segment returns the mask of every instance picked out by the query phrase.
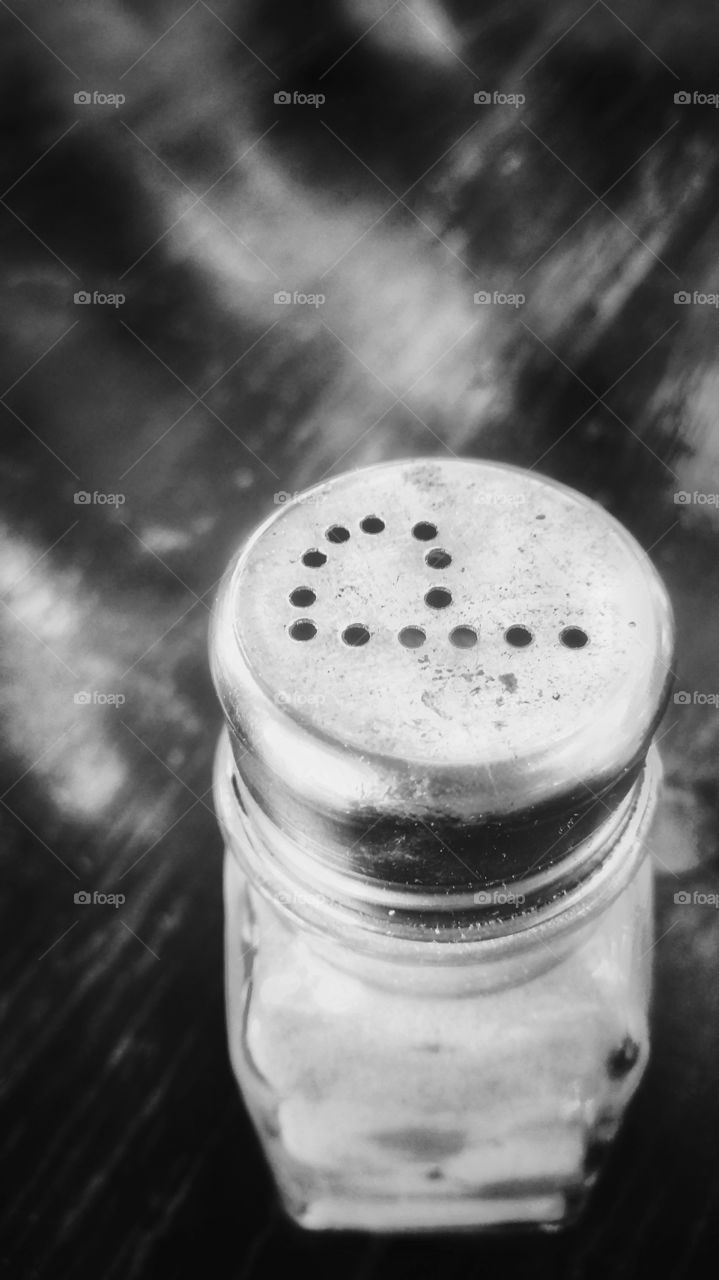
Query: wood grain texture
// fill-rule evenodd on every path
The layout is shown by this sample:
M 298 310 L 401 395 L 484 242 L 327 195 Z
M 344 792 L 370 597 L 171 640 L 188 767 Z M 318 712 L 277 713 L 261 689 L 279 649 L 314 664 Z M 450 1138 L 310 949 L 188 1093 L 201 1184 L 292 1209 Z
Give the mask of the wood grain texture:
M 0 482 L 5 540 L 0 570 L 3 744 L 0 779 L 4 897 L 3 1072 L 5 1176 L 0 1257 L 12 1280 L 160 1280 L 205 1274 L 236 1280 L 307 1267 L 317 1279 L 515 1274 L 585 1280 L 651 1275 L 676 1280 L 714 1274 L 719 1231 L 719 912 L 674 904 L 677 890 L 718 891 L 719 717 L 712 704 L 673 705 L 661 730 L 668 789 L 651 848 L 659 875 L 653 1061 L 586 1218 L 566 1236 L 400 1241 L 306 1236 L 283 1220 L 226 1061 L 222 983 L 221 848 L 207 788 L 219 717 L 205 662 L 208 607 L 230 552 L 283 493 L 348 467 L 405 455 L 459 453 L 531 465 L 599 499 L 632 529 L 666 578 L 678 612 L 680 688 L 718 693 L 719 519 L 716 506 L 673 503 L 676 490 L 719 493 L 717 309 L 674 303 L 678 290 L 719 292 L 716 109 L 673 102 L 678 89 L 715 93 L 719 28 L 710 3 L 553 4 L 311 3 L 104 3 L 16 4 L 2 7 L 0 381 Z M 326 93 L 323 108 L 276 106 L 277 88 Z M 324 293 L 322 307 L 276 306 L 277 289 Z M 125 93 L 121 109 L 73 103 L 79 90 Z M 525 293 L 522 307 L 474 305 L 478 290 Z M 526 95 L 523 107 L 474 104 L 478 89 Z M 74 304 L 79 289 L 126 295 L 121 307 Z M 125 894 L 122 906 L 74 903 L 78 890 Z M 77 491 L 122 495 L 122 505 L 73 502 Z M 77 693 L 122 695 L 122 705 L 75 702 Z

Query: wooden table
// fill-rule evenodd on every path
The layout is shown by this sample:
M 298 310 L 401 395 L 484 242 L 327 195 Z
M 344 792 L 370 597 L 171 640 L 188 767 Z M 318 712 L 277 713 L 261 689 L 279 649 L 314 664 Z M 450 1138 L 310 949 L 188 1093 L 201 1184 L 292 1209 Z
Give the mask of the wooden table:
M 7 540 L 2 570 L 3 687 L 2 834 L 6 886 L 3 1261 L 12 1280 L 256 1277 L 304 1265 L 316 1279 L 421 1276 L 695 1277 L 714 1272 L 719 1235 L 719 910 L 674 902 L 677 891 L 719 891 L 719 736 L 717 622 L 719 606 L 716 307 L 700 298 L 716 289 L 717 112 L 709 105 L 674 103 L 676 90 L 712 89 L 718 36 L 706 7 L 636 4 L 615 15 L 607 5 L 505 6 L 430 8 L 334 6 L 301 16 L 288 6 L 158 4 L 152 17 L 132 5 L 108 4 L 101 27 L 78 6 L 2 5 L 9 112 L 3 126 L 2 455 L 0 481 Z M 284 1221 L 227 1064 L 222 985 L 221 845 L 209 797 L 211 759 L 220 719 L 206 663 L 206 628 L 215 585 L 234 547 L 283 495 L 325 475 L 379 459 L 450 452 L 533 465 L 599 499 L 632 529 L 666 578 L 677 609 L 679 685 L 691 699 L 672 706 L 660 733 L 668 787 L 653 846 L 659 878 L 652 1064 L 585 1219 L 567 1235 L 393 1240 L 305 1235 Z M 326 95 L 321 107 L 273 102 L 278 89 Z M 74 101 L 75 92 L 125 94 L 124 105 Z M 274 302 L 278 290 L 325 296 L 324 303 Z M 524 94 L 525 104 L 474 101 L 474 93 Z M 96 891 L 125 901 L 78 902 Z

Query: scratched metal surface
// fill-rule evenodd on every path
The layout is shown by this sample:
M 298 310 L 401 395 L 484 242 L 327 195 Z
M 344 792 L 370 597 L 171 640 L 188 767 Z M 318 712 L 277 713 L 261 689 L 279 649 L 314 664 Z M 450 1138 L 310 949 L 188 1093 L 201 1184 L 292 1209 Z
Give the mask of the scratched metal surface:
M 694 1277 L 707 1274 L 719 1243 L 719 912 L 706 902 L 675 902 L 675 893 L 717 892 L 719 617 L 717 374 L 717 109 L 692 95 L 714 93 L 719 30 L 709 2 L 539 5 L 343 0 L 342 4 L 128 3 L 16 4 L 2 4 L 1 195 L 2 645 L 3 1074 L 5 1178 L 0 1257 L 12 1278 L 257 1277 L 273 1267 L 308 1266 L 316 1276 L 493 1275 Z M 206 670 L 206 628 L 214 587 L 232 550 L 281 495 L 355 464 L 446 451 L 530 465 L 599 499 L 632 530 L 667 579 L 679 620 L 678 701 L 660 731 L 668 789 L 651 848 L 659 877 L 653 1063 L 585 1220 L 564 1237 L 393 1241 L 305 1236 L 283 1221 L 230 1074 L 224 1044 L 221 950 L 220 845 L 207 789 L 219 717 Z M 325 94 L 322 105 L 274 102 L 277 91 Z M 273 301 L 278 290 L 325 296 L 321 304 Z M 75 893 L 123 894 L 122 904 L 75 902 Z M 79 292 L 125 295 L 122 304 L 73 301 Z M 94 93 L 124 95 L 121 105 L 93 100 Z

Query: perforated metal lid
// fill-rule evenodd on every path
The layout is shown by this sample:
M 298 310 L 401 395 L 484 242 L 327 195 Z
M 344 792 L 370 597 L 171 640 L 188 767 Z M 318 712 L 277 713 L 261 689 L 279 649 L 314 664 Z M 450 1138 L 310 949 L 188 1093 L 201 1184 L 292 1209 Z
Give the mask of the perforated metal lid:
M 217 602 L 212 639 L 213 672 L 232 735 L 239 782 L 267 818 L 326 863 L 392 883 L 453 887 L 508 882 L 562 858 L 617 810 L 637 777 L 669 690 L 673 634 L 670 605 L 659 577 L 634 539 L 596 503 L 532 472 L 485 462 L 412 460 L 346 473 L 280 507 L 249 541 L 227 573 Z

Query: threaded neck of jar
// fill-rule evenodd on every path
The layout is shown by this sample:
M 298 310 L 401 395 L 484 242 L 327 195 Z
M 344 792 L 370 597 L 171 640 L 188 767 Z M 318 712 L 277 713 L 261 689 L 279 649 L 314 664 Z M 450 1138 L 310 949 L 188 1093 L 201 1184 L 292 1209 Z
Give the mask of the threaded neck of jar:
M 221 735 L 215 762 L 215 799 L 227 845 L 252 883 L 282 912 L 316 930 L 341 935 L 348 929 L 415 939 L 470 942 L 517 935 L 564 916 L 568 925 L 575 918 L 604 908 L 632 878 L 647 852 L 644 840 L 653 815 L 662 767 L 656 747 L 650 748 L 644 767 L 621 802 L 613 808 L 606 806 L 604 820 L 557 862 L 546 862 L 539 846 L 534 866 L 529 864 L 523 877 L 509 881 L 491 877 L 459 890 L 384 881 L 349 868 L 344 855 L 332 866 L 324 856 L 318 857 L 272 822 L 253 799 L 237 768 L 226 729 Z

